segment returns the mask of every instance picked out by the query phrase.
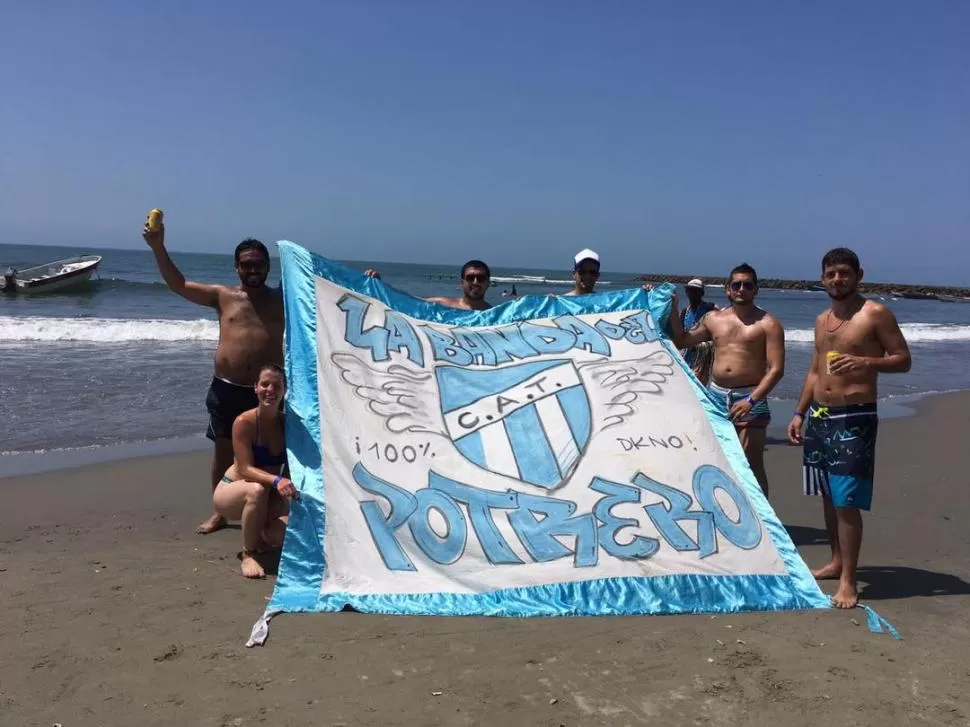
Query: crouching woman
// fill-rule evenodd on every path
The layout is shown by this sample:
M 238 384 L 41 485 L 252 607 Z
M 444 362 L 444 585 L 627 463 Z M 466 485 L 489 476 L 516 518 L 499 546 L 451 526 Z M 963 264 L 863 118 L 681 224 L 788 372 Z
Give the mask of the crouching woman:
M 272 548 L 281 547 L 288 517 L 290 499 L 299 497 L 294 485 L 283 473 L 286 467 L 286 453 L 282 407 L 286 384 L 283 370 L 277 365 L 266 365 L 260 371 L 255 388 L 258 404 L 256 408 L 244 412 L 235 419 L 232 430 L 234 463 L 226 472 L 213 494 L 214 509 L 228 520 L 241 520 L 243 547 L 241 569 L 246 578 L 263 578 L 265 573 L 256 556 Z

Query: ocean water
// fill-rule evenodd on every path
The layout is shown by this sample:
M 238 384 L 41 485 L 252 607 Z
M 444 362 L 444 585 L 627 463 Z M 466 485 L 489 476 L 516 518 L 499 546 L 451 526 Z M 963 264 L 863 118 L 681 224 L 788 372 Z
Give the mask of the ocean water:
M 0 454 L 38 453 L 144 442 L 195 441 L 200 446 L 207 421 L 204 399 L 210 379 L 219 325 L 214 311 L 186 302 L 163 285 L 149 250 L 106 250 L 0 245 L 0 270 L 12 265 L 21 268 L 87 252 L 104 255 L 99 276 L 79 291 L 36 296 L 0 296 L 0 415 L 4 424 L 0 438 Z M 970 351 L 970 305 L 927 301 L 889 300 L 913 349 L 914 365 L 909 374 L 882 377 L 880 394 L 891 399 L 970 387 L 970 368 L 964 364 Z M 787 373 L 774 395 L 782 400 L 797 398 L 809 360 L 813 319 L 829 303 L 825 293 L 765 290 L 758 302 L 782 321 L 787 333 Z M 458 294 L 457 266 L 348 261 L 352 266 L 381 268 L 386 283 L 418 296 Z M 514 282 L 519 295 L 566 292 L 572 285 L 569 271 L 495 268 L 490 301 L 497 303 Z M 207 282 L 237 283 L 231 254 L 175 253 L 171 255 L 187 278 Z M 632 273 L 602 272 L 600 286 L 609 289 L 635 285 Z M 723 291 L 709 288 L 708 299 L 723 302 Z M 277 286 L 280 273 L 276 264 L 269 280 Z

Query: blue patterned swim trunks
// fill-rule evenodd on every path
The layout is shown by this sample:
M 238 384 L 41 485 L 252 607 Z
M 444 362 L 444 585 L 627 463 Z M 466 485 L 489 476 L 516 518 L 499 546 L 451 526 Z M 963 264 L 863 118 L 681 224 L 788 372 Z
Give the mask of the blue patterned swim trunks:
M 827 495 L 835 507 L 871 510 L 875 461 L 875 447 L 878 428 L 877 406 L 873 403 L 831 408 L 814 402 L 806 414 L 806 425 L 803 447 L 803 486 L 805 495 Z

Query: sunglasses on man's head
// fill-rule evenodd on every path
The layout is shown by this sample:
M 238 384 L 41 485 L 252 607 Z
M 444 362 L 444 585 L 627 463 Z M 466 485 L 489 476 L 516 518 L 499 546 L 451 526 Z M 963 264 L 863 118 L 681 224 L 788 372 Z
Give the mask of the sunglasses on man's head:
M 464 276 L 464 280 L 468 282 L 488 282 L 488 276 L 484 274 L 476 273 L 469 273 Z
M 729 284 L 732 291 L 737 291 L 742 290 L 750 291 L 754 289 L 754 283 L 750 281 L 734 281 Z

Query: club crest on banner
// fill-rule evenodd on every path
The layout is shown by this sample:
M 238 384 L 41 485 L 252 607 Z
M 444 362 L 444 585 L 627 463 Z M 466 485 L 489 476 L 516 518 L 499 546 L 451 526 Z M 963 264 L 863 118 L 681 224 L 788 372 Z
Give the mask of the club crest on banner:
M 555 489 L 572 474 L 590 437 L 591 423 L 590 405 L 583 382 L 572 360 L 552 360 L 520 364 L 492 370 L 476 370 L 450 366 L 439 366 L 435 371 L 441 406 L 448 434 L 459 450 L 467 459 L 484 469 L 544 488 Z

